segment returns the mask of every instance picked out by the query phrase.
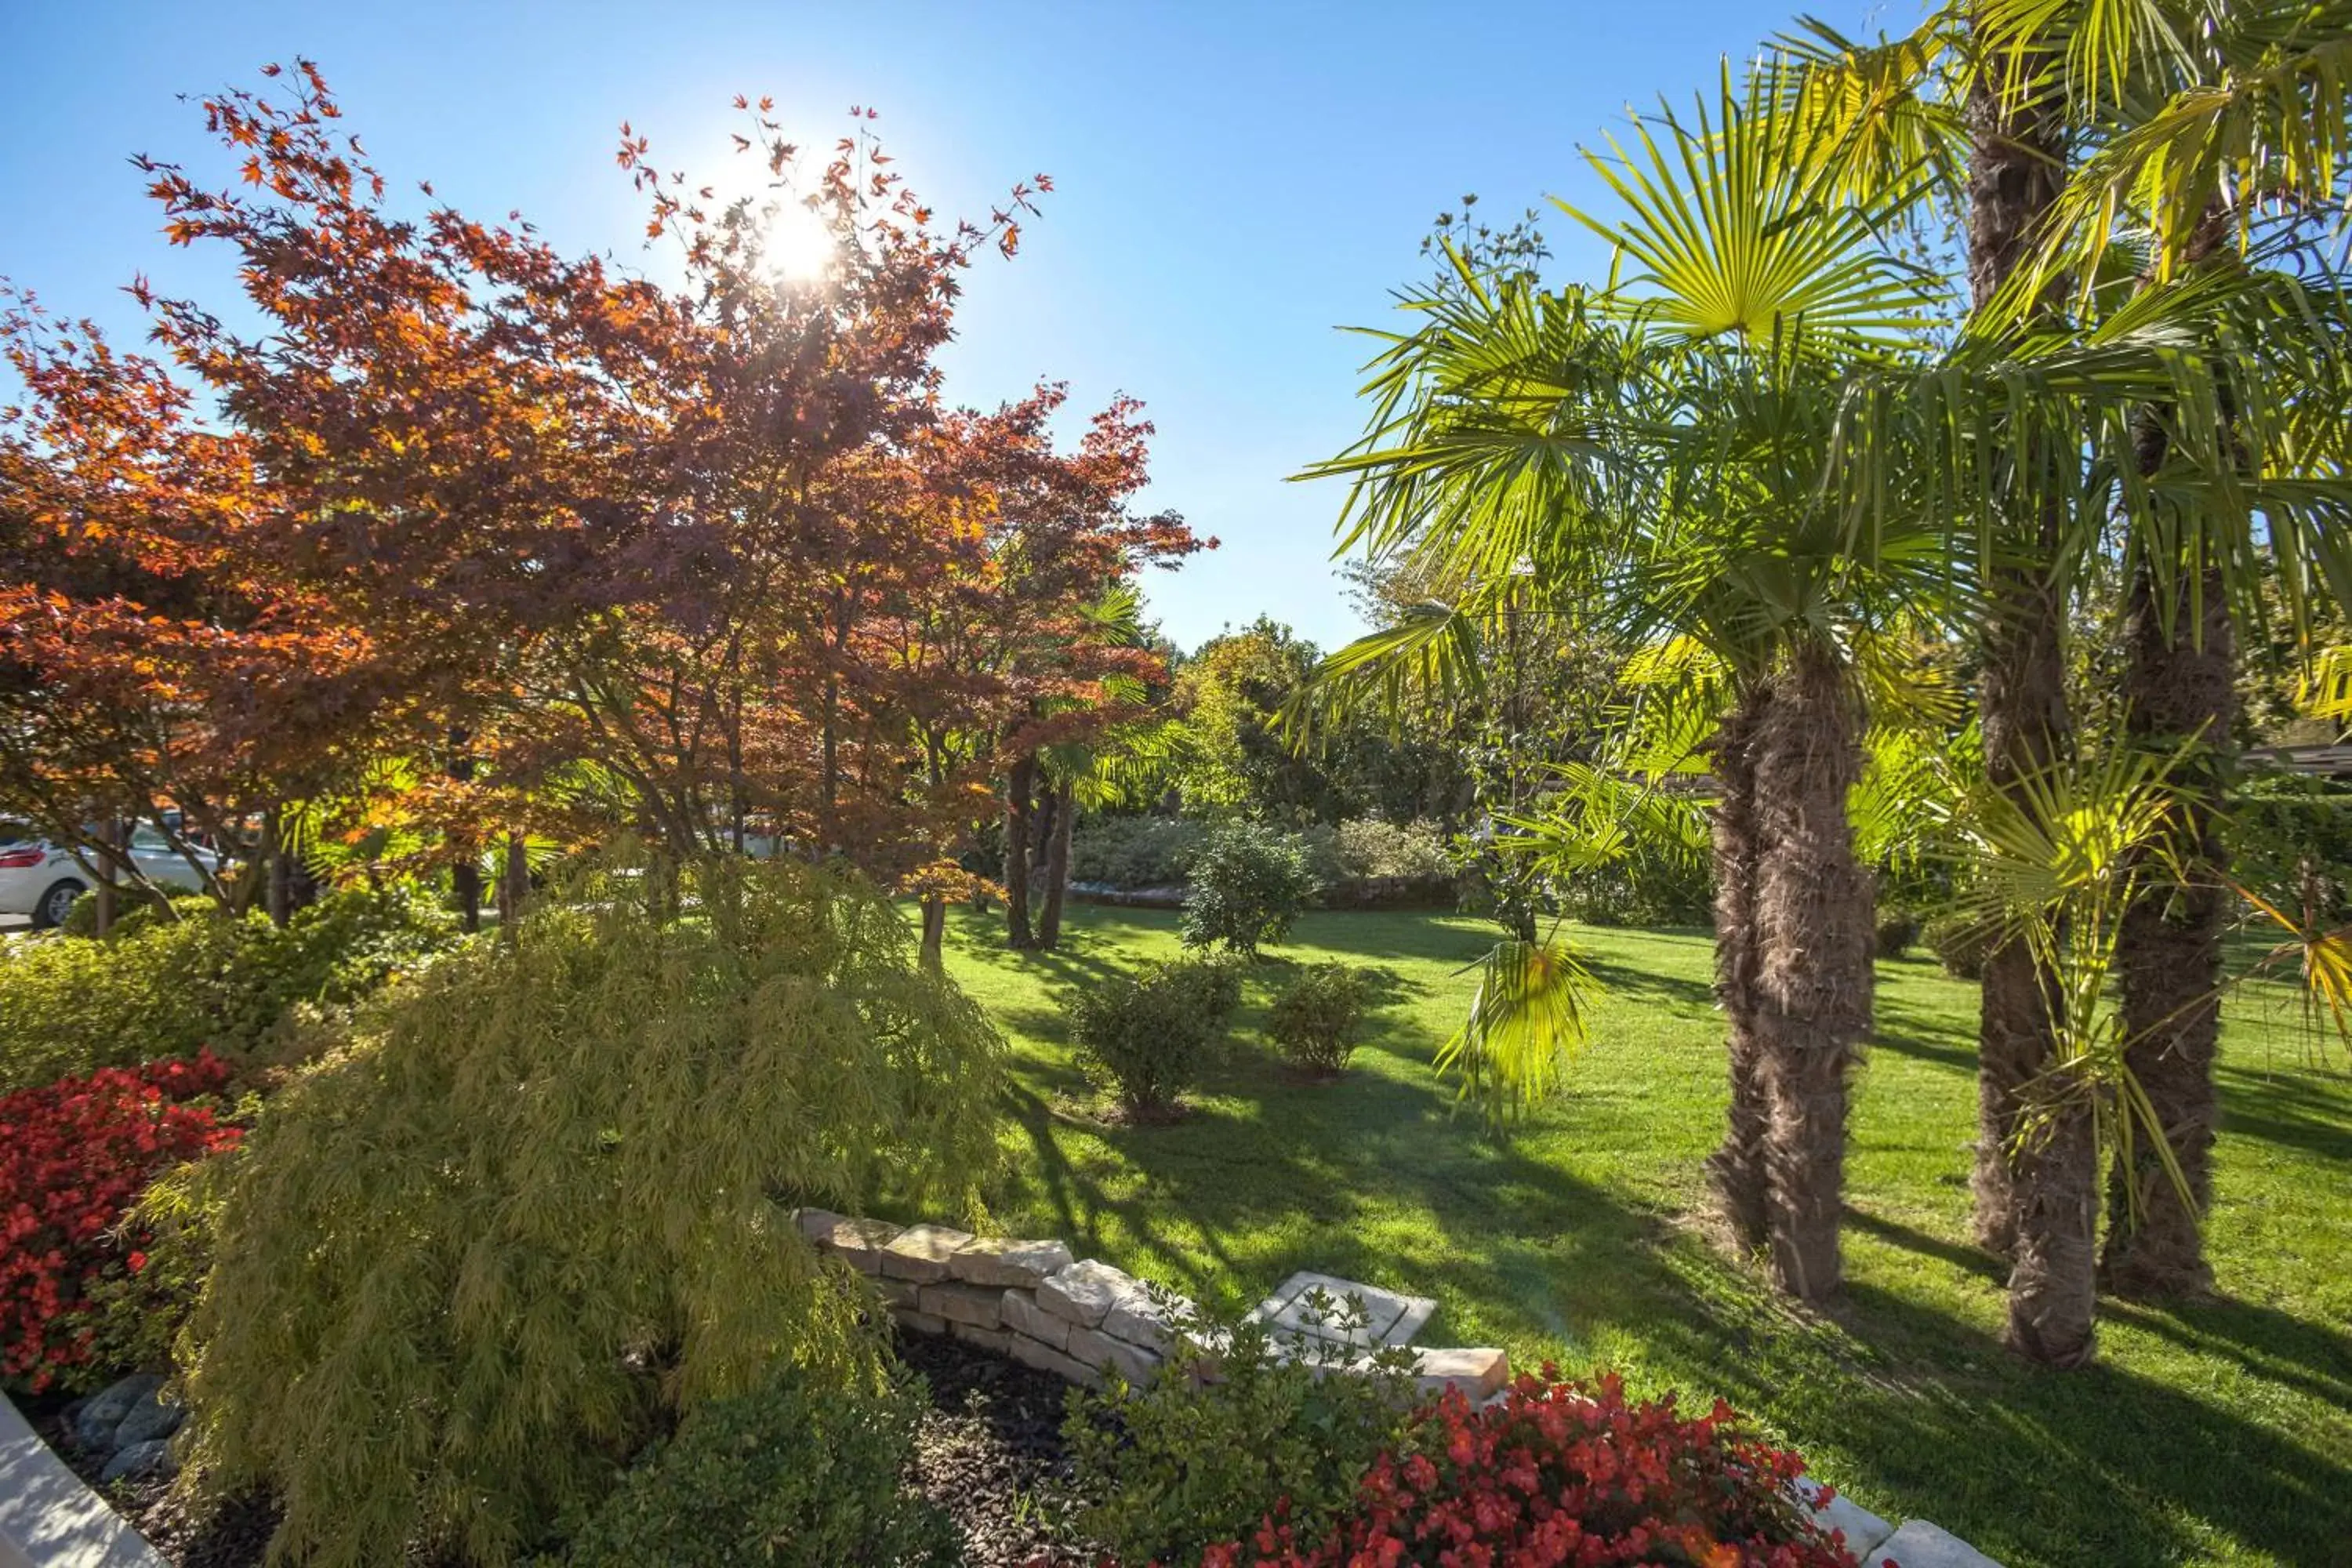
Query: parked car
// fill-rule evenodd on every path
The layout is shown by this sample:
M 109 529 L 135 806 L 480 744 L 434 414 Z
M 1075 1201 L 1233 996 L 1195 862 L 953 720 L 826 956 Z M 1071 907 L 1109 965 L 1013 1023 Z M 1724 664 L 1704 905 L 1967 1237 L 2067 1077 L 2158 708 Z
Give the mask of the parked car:
M 0 915 L 28 916 L 37 929 L 60 925 L 77 899 L 90 887 L 94 879 L 69 848 L 54 844 L 23 823 L 0 822 Z M 204 877 L 157 827 L 142 823 L 133 828 L 128 852 L 142 876 L 153 885 L 192 890 L 203 889 Z M 192 851 L 208 870 L 218 871 L 225 858 L 210 849 L 196 848 Z

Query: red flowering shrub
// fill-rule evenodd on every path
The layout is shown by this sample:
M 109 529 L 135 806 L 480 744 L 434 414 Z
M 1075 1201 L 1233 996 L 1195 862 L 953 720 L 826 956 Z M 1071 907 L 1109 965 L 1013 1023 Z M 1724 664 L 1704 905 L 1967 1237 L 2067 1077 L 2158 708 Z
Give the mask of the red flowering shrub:
M 1597 1568 L 1625 1564 L 1681 1564 L 1699 1568 L 1853 1568 L 1853 1557 L 1811 1526 L 1789 1492 L 1803 1463 L 1749 1436 L 1720 1401 L 1705 1418 L 1685 1418 L 1668 1399 L 1629 1405 L 1618 1377 L 1606 1375 L 1595 1385 L 1559 1382 L 1549 1364 L 1540 1377 L 1523 1373 L 1496 1406 L 1475 1410 L 1457 1391 L 1416 1414 L 1398 1451 L 1382 1456 L 1365 1478 L 1355 1510 L 1328 1541 L 1301 1543 L 1279 1519 L 1265 1521 L 1252 1547 L 1234 1542 L 1209 1550 L 1202 1568 Z
M 146 1262 L 137 1238 L 115 1235 L 119 1220 L 154 1177 L 179 1163 L 235 1145 L 240 1131 L 219 1123 L 211 1107 L 188 1102 L 219 1093 L 229 1080 L 228 1065 L 205 1050 L 192 1060 L 160 1061 L 131 1068 L 103 1068 L 91 1075 L 0 1096 L 0 1124 L 8 1134 L 0 1146 L 0 1377 L 26 1379 L 35 1391 L 91 1362 L 96 1289 L 136 1271 Z

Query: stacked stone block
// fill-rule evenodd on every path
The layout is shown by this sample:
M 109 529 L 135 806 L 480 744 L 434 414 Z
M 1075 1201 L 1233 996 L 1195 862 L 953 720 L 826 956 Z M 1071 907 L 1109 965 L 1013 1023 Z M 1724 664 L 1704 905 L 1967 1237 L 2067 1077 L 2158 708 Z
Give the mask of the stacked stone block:
M 1099 1388 L 1112 1373 L 1130 1384 L 1147 1384 L 1164 1369 L 1174 1334 L 1169 1317 L 1183 1304 L 1155 1299 L 1141 1281 L 1099 1260 L 1076 1258 L 1065 1242 L 982 1237 L 947 1226 L 924 1224 L 906 1227 L 808 1208 L 797 1215 L 801 1232 L 818 1247 L 873 1280 L 881 1298 L 902 1330 L 929 1334 L 944 1333 L 1085 1386 Z M 1458 1386 L 1474 1400 L 1492 1396 L 1508 1381 L 1507 1357 L 1496 1349 L 1427 1349 L 1417 1352 L 1419 1384 L 1428 1393 Z

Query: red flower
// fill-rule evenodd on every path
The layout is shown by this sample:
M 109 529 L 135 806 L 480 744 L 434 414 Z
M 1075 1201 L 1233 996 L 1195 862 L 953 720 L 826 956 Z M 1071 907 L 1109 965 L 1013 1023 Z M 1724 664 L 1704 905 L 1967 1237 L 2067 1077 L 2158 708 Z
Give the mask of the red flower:
M 36 1391 L 91 1355 L 90 1289 L 101 1279 L 142 1268 L 146 1255 L 117 1229 L 124 1214 L 155 1176 L 179 1163 L 235 1146 L 241 1130 L 218 1123 L 212 1107 L 186 1102 L 219 1093 L 230 1080 L 229 1066 L 205 1050 L 192 1061 L 157 1062 L 135 1068 L 107 1068 L 84 1078 L 0 1096 L 0 1121 L 10 1132 L 0 1152 L 0 1377 L 26 1377 Z

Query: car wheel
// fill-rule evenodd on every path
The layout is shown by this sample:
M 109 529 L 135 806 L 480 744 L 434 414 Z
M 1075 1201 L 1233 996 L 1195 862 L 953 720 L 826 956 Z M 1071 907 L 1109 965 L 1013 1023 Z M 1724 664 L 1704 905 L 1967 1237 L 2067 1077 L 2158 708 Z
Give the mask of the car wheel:
M 68 878 L 56 883 L 43 893 L 33 912 L 33 923 L 37 929 L 52 929 L 62 925 L 76 900 L 87 890 L 84 884 Z

